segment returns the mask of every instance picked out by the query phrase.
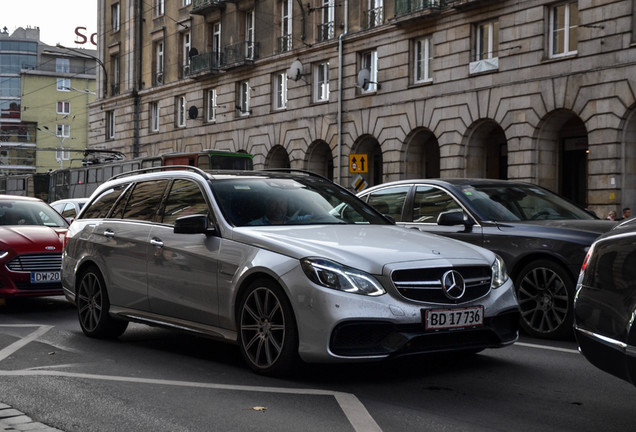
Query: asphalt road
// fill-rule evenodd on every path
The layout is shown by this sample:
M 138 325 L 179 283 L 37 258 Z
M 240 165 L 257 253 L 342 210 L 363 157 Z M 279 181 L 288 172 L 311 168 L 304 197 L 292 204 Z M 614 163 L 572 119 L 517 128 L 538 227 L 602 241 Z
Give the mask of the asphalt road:
M 275 431 L 279 432 L 470 431 L 633 431 L 636 417 L 633 407 L 636 388 L 591 366 L 577 351 L 574 341 L 549 342 L 525 338 L 513 346 L 462 358 L 444 357 L 422 357 L 378 363 L 346 365 L 308 365 L 295 375 L 281 380 L 253 374 L 242 362 L 237 347 L 178 332 L 134 324 L 118 341 L 93 340 L 82 335 L 73 308 L 61 298 L 34 299 L 0 307 L 0 404 L 0 421 L 3 407 L 21 413 L 33 423 L 66 431 Z

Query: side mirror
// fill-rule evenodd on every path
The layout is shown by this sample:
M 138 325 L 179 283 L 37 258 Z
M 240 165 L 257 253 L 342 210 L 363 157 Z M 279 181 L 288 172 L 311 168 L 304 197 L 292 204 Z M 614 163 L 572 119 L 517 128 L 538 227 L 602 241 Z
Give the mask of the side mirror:
M 212 235 L 215 231 L 215 229 L 209 225 L 208 217 L 205 215 L 192 215 L 181 217 L 176 219 L 174 227 L 174 234 L 201 234 Z
M 437 220 L 437 224 L 443 226 L 449 226 L 464 225 L 468 231 L 476 223 L 473 218 L 464 212 L 460 210 L 455 210 L 451 211 L 440 213 Z

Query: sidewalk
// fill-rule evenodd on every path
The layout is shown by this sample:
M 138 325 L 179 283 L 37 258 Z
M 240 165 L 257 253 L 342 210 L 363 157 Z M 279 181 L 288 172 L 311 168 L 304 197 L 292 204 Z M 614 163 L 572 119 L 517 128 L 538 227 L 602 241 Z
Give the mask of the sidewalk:
M 53 428 L 32 420 L 31 418 L 7 405 L 0 402 L 0 432 L 13 432 L 18 431 L 41 432 L 63 432 L 58 429 Z

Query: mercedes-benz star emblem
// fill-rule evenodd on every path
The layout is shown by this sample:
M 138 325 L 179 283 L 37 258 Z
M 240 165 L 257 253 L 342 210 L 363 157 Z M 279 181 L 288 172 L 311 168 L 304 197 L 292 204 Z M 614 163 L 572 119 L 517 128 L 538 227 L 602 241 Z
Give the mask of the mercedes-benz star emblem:
M 458 300 L 464 295 L 465 291 L 465 282 L 463 277 L 458 271 L 454 270 L 450 270 L 443 274 L 442 281 L 442 289 L 444 293 L 449 299 L 454 300 Z

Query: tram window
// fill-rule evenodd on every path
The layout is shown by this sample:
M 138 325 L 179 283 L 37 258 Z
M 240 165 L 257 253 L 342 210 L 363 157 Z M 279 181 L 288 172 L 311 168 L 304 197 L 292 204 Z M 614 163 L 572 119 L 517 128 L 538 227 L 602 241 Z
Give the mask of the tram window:
M 71 184 L 85 184 L 86 180 L 86 172 L 83 170 L 77 170 L 71 172 Z
M 208 155 L 199 155 L 197 159 L 197 167 L 198 167 L 203 170 L 207 170 L 210 168 L 209 157 Z
M 98 181 L 97 176 L 97 170 L 96 168 L 92 168 L 88 170 L 88 183 L 95 183 Z

